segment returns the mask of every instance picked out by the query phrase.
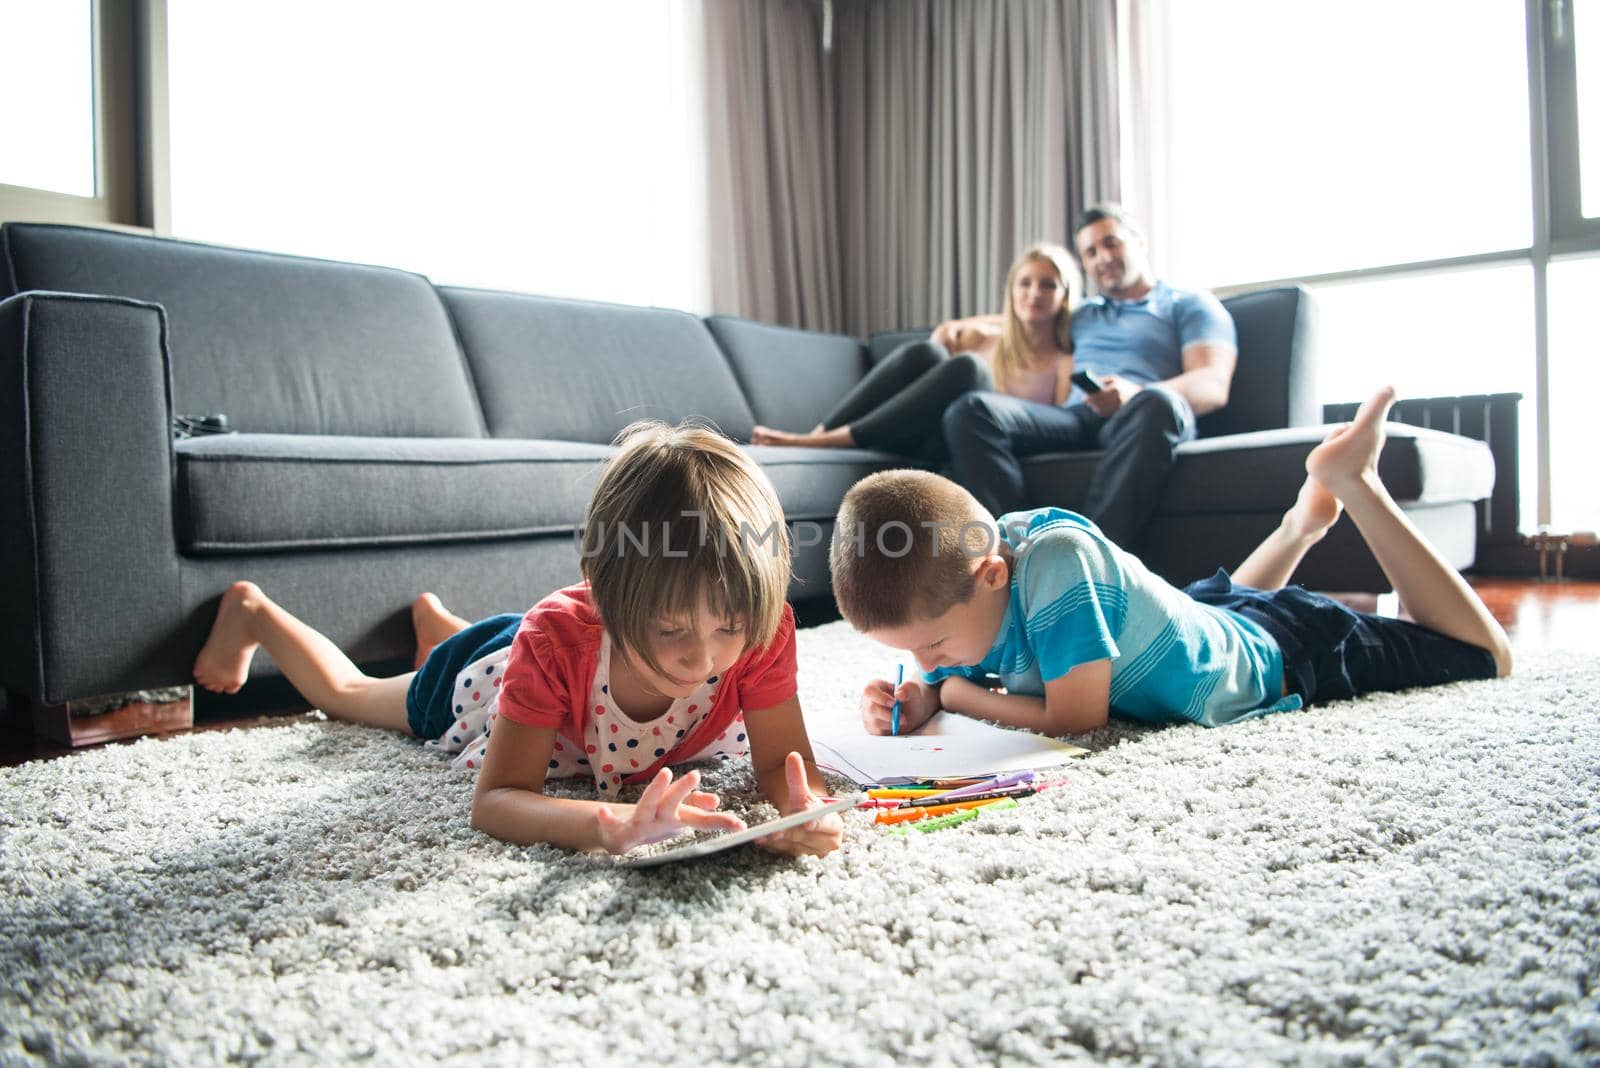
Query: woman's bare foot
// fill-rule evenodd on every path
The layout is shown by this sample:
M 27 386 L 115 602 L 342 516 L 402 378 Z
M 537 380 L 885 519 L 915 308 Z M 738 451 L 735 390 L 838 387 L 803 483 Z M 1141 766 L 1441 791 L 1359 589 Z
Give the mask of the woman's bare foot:
M 212 629 L 195 662 L 193 672 L 196 681 L 207 690 L 229 694 L 237 692 L 247 679 L 252 656 L 259 643 L 253 638 L 251 625 L 253 608 L 262 596 L 261 591 L 253 583 L 243 581 L 235 583 L 223 594 Z
M 445 609 L 437 596 L 429 592 L 423 592 L 413 604 L 411 612 L 417 645 L 414 664 L 414 669 L 420 669 L 432 649 L 441 642 L 469 626 L 469 622 Z
M 781 443 L 776 439 L 785 433 L 758 424 L 753 427 L 751 435 L 751 443 L 755 445 L 769 445 Z
M 752 429 L 751 444 L 822 448 L 847 448 L 855 446 L 855 440 L 848 426 L 829 430 L 817 429 L 804 434 L 782 431 L 758 425 Z
M 1306 469 L 1311 478 L 1341 499 L 1356 482 L 1376 479 L 1377 460 L 1386 437 L 1384 422 L 1396 399 L 1395 389 L 1386 385 L 1361 405 L 1352 422 L 1335 430 L 1307 456 Z

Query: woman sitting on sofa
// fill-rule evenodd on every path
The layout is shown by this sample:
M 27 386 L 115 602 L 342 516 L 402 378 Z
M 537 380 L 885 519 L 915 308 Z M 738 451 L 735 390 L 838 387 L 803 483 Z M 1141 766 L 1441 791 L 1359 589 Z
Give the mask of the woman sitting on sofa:
M 983 317 L 942 322 L 927 340 L 902 345 L 876 365 L 816 428 L 805 434 L 755 426 L 752 444 L 816 447 L 864 447 L 940 462 L 948 457 L 941 431 L 941 417 L 951 401 L 970 391 L 997 390 L 1025 399 L 1060 405 L 1068 396 L 1072 366 L 1070 317 L 1082 294 L 1081 277 L 1070 254 L 1061 246 L 1039 243 L 1025 250 L 1008 271 L 1004 314 L 1001 324 Z

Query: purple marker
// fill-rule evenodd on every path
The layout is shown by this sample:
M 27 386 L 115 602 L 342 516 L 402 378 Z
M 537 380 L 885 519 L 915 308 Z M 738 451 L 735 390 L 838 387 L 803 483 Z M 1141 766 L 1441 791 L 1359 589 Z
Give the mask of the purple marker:
M 1031 783 L 1036 779 L 1036 773 L 1030 770 L 1013 774 L 1000 778 L 959 788 L 936 796 L 941 802 L 955 800 L 967 795 L 987 792 L 1010 786 Z

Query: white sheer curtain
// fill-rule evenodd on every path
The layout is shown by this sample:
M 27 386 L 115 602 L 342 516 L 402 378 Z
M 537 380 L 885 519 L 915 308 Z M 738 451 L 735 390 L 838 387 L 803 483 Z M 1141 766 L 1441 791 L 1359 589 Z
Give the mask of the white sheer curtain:
M 528 3 L 469 0 L 444 6 L 412 0 L 236 0 L 169 0 L 173 229 L 175 236 L 415 269 L 448 283 L 706 310 L 708 299 L 698 7 L 694 0 L 544 0 Z

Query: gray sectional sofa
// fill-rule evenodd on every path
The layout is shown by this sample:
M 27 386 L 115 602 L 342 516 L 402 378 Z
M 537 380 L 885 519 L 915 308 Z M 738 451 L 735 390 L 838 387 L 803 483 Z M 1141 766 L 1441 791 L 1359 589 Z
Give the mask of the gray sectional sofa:
M 701 417 L 742 441 L 756 422 L 808 428 L 894 343 L 785 329 L 728 317 L 438 286 L 417 274 L 77 227 L 9 223 L 0 228 L 0 490 L 6 522 L 0 537 L 0 685 L 47 704 L 184 682 L 223 589 L 249 577 L 363 662 L 401 658 L 413 645 L 406 606 L 427 588 L 464 616 L 522 608 L 579 573 L 573 532 L 614 434 L 635 419 Z M 1305 292 L 1290 288 L 1230 299 L 1241 337 L 1240 368 L 1230 408 L 1206 420 L 1164 496 L 1149 562 L 1178 581 L 1236 562 L 1292 500 L 1305 451 L 1321 436 L 1311 393 L 1310 314 Z M 1472 562 L 1473 500 L 1488 494 L 1493 465 L 1480 443 L 1398 426 L 1383 459 L 1385 475 L 1459 567 Z M 840 497 L 862 475 L 903 461 L 883 453 L 751 447 L 772 478 L 798 536 L 796 601 L 827 601 L 825 541 Z M 1308 564 L 1321 588 L 1381 589 L 1371 557 L 1332 537 Z M 1094 456 L 1038 457 L 1029 480 L 1041 502 L 1075 504 Z M 173 417 L 225 413 L 235 433 L 174 439 Z

